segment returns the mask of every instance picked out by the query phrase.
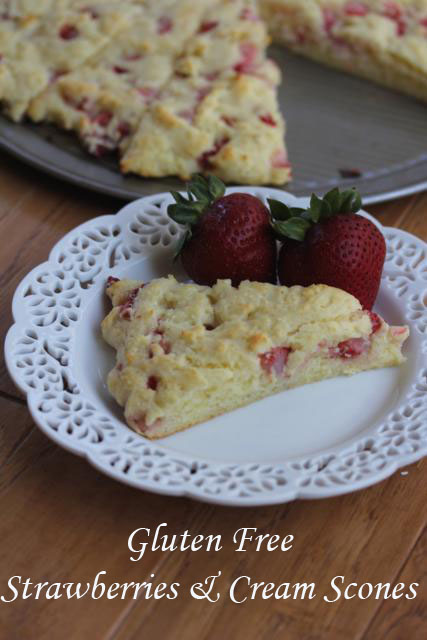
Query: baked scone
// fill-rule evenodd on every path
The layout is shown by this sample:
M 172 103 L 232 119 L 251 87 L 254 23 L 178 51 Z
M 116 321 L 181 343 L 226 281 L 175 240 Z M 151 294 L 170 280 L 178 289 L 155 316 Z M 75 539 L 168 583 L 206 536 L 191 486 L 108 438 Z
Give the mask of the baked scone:
M 211 172 L 226 182 L 246 184 L 281 184 L 290 178 L 291 171 L 284 143 L 284 122 L 278 107 L 274 86 L 269 81 L 275 74 L 276 69 L 267 62 L 259 70 L 260 75 L 238 74 L 212 82 L 204 77 L 175 78 L 151 104 L 142 117 L 138 129 L 121 159 L 121 167 L 124 172 L 133 172 L 145 176 L 179 175 L 183 179 L 187 179 L 195 172 Z M 265 77 L 260 76 L 265 69 Z
M 130 22 L 120 28 L 92 55 L 87 55 L 72 68 L 64 67 L 63 72 L 48 70 L 46 64 L 38 64 L 43 73 L 37 85 L 37 95 L 30 102 L 27 113 L 35 122 L 48 121 L 76 132 L 89 152 L 99 156 L 112 151 L 120 151 L 122 171 L 149 177 L 177 175 L 187 180 L 194 171 L 211 171 L 228 182 L 284 184 L 291 176 L 284 140 L 284 123 L 278 107 L 276 92 L 280 79 L 279 69 L 265 55 L 269 41 L 265 25 L 259 18 L 254 0 L 141 0 L 128 0 L 127 5 L 135 9 Z M 14 109 L 14 117 L 20 118 L 34 92 L 32 88 Z M 40 25 L 29 41 L 38 56 L 40 47 Z M 104 0 L 101 5 L 112 5 Z
M 62 127 L 76 131 L 87 150 L 94 155 L 102 155 L 113 150 L 126 148 L 130 137 L 135 131 L 148 104 L 157 96 L 173 75 L 176 55 L 180 53 L 184 44 L 199 28 L 207 0 L 200 2 L 195 6 L 191 0 L 169 3 L 162 2 L 143 4 L 133 17 L 132 22 L 126 29 L 122 30 L 104 47 L 72 73 L 65 74 L 32 101 L 27 113 L 35 122 L 50 121 Z
M 121 160 L 121 167 L 124 172 L 132 172 L 145 176 L 177 175 L 186 180 L 196 171 L 210 171 L 227 182 L 250 184 L 256 183 L 284 184 L 290 177 L 290 168 L 284 143 L 284 122 L 279 110 L 276 93 L 280 78 L 280 72 L 274 63 L 266 58 L 265 50 L 269 40 L 265 26 L 259 19 L 254 2 L 221 0 L 210 4 L 204 14 L 197 33 L 189 39 L 175 63 L 174 77 L 151 103 L 141 119 L 140 124 Z
M 42 10 L 31 12 L 32 5 L 37 3 L 26 2 L 21 9 L 14 9 L 12 2 L 10 12 L 0 22 L 0 98 L 8 115 L 15 120 L 21 119 L 29 105 L 30 101 L 64 74 L 78 67 L 99 50 L 118 32 L 131 24 L 132 16 L 143 10 L 132 2 L 106 1 L 96 1 L 89 5 L 83 0 L 58 0 L 49 11 L 47 5 L 43 5 L 46 11 L 40 16 Z
M 307 56 L 315 60 L 361 76 L 426 101 L 427 97 L 427 0 L 303 0 L 260 0 L 260 9 L 274 39 L 296 52 Z
M 114 307 L 102 323 L 103 338 L 117 351 L 117 364 L 108 377 L 109 390 L 119 404 L 124 407 L 126 420 L 130 427 L 149 438 L 163 437 L 280 391 L 319 380 L 403 363 L 402 346 L 409 334 L 408 327 L 390 327 L 377 315 L 363 310 L 356 298 L 341 290 L 322 285 L 286 288 L 269 284 L 245 281 L 236 289 L 226 279 L 211 287 L 179 283 L 171 276 L 143 284 L 138 281 L 110 279 L 107 290 Z

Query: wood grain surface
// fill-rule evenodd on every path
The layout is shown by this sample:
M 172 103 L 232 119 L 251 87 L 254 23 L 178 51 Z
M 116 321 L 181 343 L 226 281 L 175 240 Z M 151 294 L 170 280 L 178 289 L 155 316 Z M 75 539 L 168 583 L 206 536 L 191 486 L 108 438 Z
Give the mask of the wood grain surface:
M 105 584 L 148 581 L 181 584 L 179 596 L 176 600 L 135 599 L 19 599 L 10 603 L 0 602 L 0 640 L 205 640 L 326 640 L 420 640 L 427 637 L 427 518 L 426 499 L 427 461 L 422 461 L 368 490 L 322 501 L 301 501 L 281 506 L 252 509 L 233 509 L 149 494 L 119 484 L 97 472 L 84 461 L 53 445 L 34 425 L 23 401 L 8 375 L 1 355 L 0 371 L 0 595 L 10 596 L 6 581 L 16 575 L 33 582 L 92 582 L 99 571 L 106 571 Z M 11 297 L 20 280 L 32 268 L 46 259 L 53 244 L 72 228 L 96 215 L 117 211 L 122 203 L 60 183 L 3 155 L 0 159 L 0 288 L 1 292 L 0 325 L 3 338 L 11 322 Z M 169 533 L 222 534 L 222 551 L 147 551 L 139 562 L 131 562 L 126 540 L 132 531 L 141 527 L 154 528 L 166 521 Z M 281 583 L 316 582 L 316 599 L 263 600 L 259 598 L 236 605 L 227 596 L 227 589 L 236 576 L 249 575 L 253 581 Z M 327 603 L 322 596 L 333 595 L 329 581 L 341 574 L 347 583 L 420 583 L 416 599 L 354 599 Z M 422 194 L 368 208 L 383 224 L 402 228 L 427 240 L 427 194 Z M 233 532 L 244 526 L 259 528 L 257 533 L 292 534 L 295 539 L 291 552 L 250 551 L 238 554 L 232 542 Z M 218 586 L 222 596 L 216 604 L 190 597 L 189 586 L 221 570 Z

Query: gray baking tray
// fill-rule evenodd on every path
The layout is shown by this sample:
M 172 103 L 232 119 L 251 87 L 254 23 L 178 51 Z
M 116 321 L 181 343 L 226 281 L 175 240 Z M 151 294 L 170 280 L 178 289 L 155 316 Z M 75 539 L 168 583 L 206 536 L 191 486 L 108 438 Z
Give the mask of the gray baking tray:
M 367 204 L 417 192 L 427 188 L 427 106 L 417 101 L 362 80 L 319 65 L 275 46 L 269 52 L 282 69 L 284 80 L 280 92 L 280 102 L 288 124 L 287 142 L 294 173 L 293 181 L 284 188 L 298 196 L 310 195 L 313 191 L 322 193 L 335 186 L 357 186 Z M 84 187 L 129 200 L 139 197 L 182 187 L 182 182 L 175 179 L 147 179 L 121 175 L 113 158 L 96 159 L 87 154 L 72 135 L 48 125 L 36 125 L 29 123 L 15 124 L 0 116 L 0 146 L 26 162 L 51 174 Z

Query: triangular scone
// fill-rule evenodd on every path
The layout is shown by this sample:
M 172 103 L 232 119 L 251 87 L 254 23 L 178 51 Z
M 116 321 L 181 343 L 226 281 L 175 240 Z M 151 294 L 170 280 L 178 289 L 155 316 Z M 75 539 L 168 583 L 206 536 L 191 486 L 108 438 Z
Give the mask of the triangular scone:
M 145 284 L 135 281 L 110 279 L 107 291 L 114 307 L 102 324 L 103 337 L 117 352 L 117 364 L 108 377 L 108 387 L 117 402 L 125 408 L 125 417 L 130 427 L 150 438 L 163 437 L 285 389 L 328 378 L 399 364 L 404 360 L 400 349 L 409 332 L 407 327 L 390 327 L 377 315 L 363 310 L 355 298 L 342 290 L 322 285 L 289 288 L 248 281 L 233 289 L 229 281 L 219 281 L 212 288 L 193 284 L 181 284 L 171 276 Z
M 126 148 L 148 105 L 157 98 L 174 73 L 175 60 L 180 54 L 185 43 L 199 28 L 208 0 L 194 4 L 193 0 L 182 0 L 168 4 L 165 15 L 165 2 L 141 3 L 129 26 L 121 31 L 104 47 L 73 72 L 63 75 L 32 101 L 27 114 L 35 121 L 50 121 L 65 128 L 74 130 L 90 153 L 100 156 L 108 152 Z
M 285 126 L 278 107 L 277 86 L 280 82 L 280 72 L 276 65 L 265 56 L 269 40 L 265 26 L 258 18 L 253 0 L 214 0 L 206 11 L 197 32 L 189 39 L 176 59 L 173 79 L 155 96 L 141 120 L 138 128 L 121 160 L 122 171 L 149 177 L 176 175 L 188 180 L 193 172 L 212 172 L 226 182 L 246 184 L 282 184 L 290 179 L 291 172 L 284 140 Z
M 260 10 L 275 41 L 283 43 L 294 51 L 321 62 L 358 75 L 427 101 L 427 0 L 377 0 L 363 1 L 339 0 L 260 0 Z
M 0 18 L 0 99 L 7 114 L 14 120 L 21 119 L 29 105 L 30 101 L 42 92 L 64 74 L 76 68 L 106 44 L 119 31 L 130 25 L 134 15 L 142 10 L 132 3 L 112 0 L 90 6 L 83 0 L 61 0 L 53 2 L 50 11 L 47 3 L 42 5 L 45 10 L 44 14 L 35 8 L 35 16 L 30 10 L 38 3 L 34 2 L 23 3 L 20 10 L 15 9 Z

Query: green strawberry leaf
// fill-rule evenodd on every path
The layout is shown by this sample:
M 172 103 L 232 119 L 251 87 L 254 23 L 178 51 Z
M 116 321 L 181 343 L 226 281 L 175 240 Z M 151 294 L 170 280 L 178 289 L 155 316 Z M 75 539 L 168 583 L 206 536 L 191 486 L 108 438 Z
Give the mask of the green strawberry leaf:
M 224 196 L 226 189 L 225 185 L 220 179 L 213 175 L 209 175 L 207 179 L 208 181 L 208 185 L 212 200 L 214 201 Z
M 306 211 L 310 212 L 310 218 L 314 223 L 318 222 L 321 216 L 322 210 L 322 206 L 323 204 L 321 199 L 317 195 L 313 193 L 310 200 L 310 208 Z
M 330 218 L 333 214 L 331 207 L 331 206 L 327 200 L 323 199 L 322 202 L 322 207 L 320 217 L 320 219 L 325 219 Z
M 332 214 L 333 214 L 339 211 L 341 198 L 339 188 L 335 188 L 330 191 L 324 196 L 323 201 L 325 201 L 329 204 Z
M 282 236 L 295 240 L 299 241 L 303 241 L 305 237 L 306 232 L 311 226 L 310 222 L 300 217 L 293 217 L 285 221 L 278 221 L 274 223 L 273 228 Z
M 354 191 L 352 190 L 346 190 L 341 193 L 340 212 L 343 213 L 347 213 L 351 212 L 352 205 L 354 196 Z
M 196 224 L 200 216 L 201 212 L 197 210 L 198 208 L 194 207 L 195 202 L 191 204 L 173 204 L 169 205 L 167 211 L 170 218 L 179 224 L 188 225 L 192 225 Z
M 268 199 L 268 202 L 273 220 L 284 221 L 289 220 L 292 216 L 292 211 L 287 205 L 280 201 L 273 199 Z
M 351 208 L 351 212 L 353 213 L 357 213 L 362 207 L 362 200 L 359 192 L 355 189 L 354 190 L 354 197 L 353 202 Z
M 207 180 L 201 174 L 196 174 L 191 180 L 188 184 L 188 189 L 189 195 L 193 194 L 197 200 L 204 201 L 202 202 L 208 203 L 211 201 L 211 197 Z
M 187 203 L 187 201 L 185 197 L 180 193 L 175 191 L 171 191 L 171 194 L 174 199 L 176 203 Z

